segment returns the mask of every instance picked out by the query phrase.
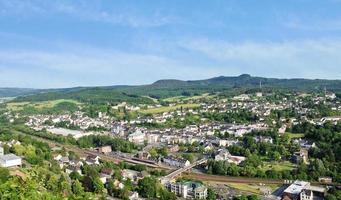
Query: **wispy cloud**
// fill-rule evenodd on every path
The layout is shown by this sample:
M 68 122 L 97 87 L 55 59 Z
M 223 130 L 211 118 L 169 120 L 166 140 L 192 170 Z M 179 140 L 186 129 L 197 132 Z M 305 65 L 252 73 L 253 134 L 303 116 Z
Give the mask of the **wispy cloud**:
M 233 43 L 222 41 L 210 40 L 206 39 L 194 40 L 187 42 L 182 42 L 181 45 L 185 48 L 191 51 L 194 51 L 218 63 L 227 67 L 237 66 L 244 71 L 251 73 L 255 73 L 260 75 L 286 77 L 290 76 L 314 78 L 335 78 L 339 79 L 341 76 L 341 72 L 340 68 L 341 64 L 341 58 L 339 52 L 341 52 L 341 41 L 340 37 L 335 39 L 304 40 L 277 42 L 251 42 Z
M 100 22 L 113 24 L 117 25 L 128 26 L 135 28 L 144 27 L 156 27 L 179 21 L 176 17 L 165 14 L 156 10 L 150 13 L 138 12 L 134 12 L 125 8 L 115 8 L 114 10 L 106 8 L 105 1 L 90 1 L 91 3 L 84 1 L 68 1 L 58 0 L 54 1 L 34 0 L 0 0 L 0 15 L 7 16 L 25 17 L 40 16 L 55 14 L 60 14 L 67 15 L 80 19 L 78 20 Z
M 309 31 L 341 31 L 341 19 L 337 19 L 321 20 L 316 20 L 311 22 L 303 21 L 296 19 L 291 19 L 293 20 L 289 20 L 283 23 L 285 27 L 292 29 L 298 30 Z
M 17 49 L 13 50 L 3 49 L 0 50 L 0 85 L 5 86 L 36 87 L 68 87 L 73 86 L 96 85 L 131 84 L 144 84 L 153 82 L 161 78 L 170 78 L 193 79 L 198 77 L 203 78 L 210 74 L 209 69 L 204 72 L 200 71 L 196 71 L 196 67 L 164 56 L 138 53 L 131 53 L 102 49 L 78 47 L 74 47 L 72 51 L 64 49 L 64 50 L 55 52 L 51 51 L 50 52 L 28 49 Z

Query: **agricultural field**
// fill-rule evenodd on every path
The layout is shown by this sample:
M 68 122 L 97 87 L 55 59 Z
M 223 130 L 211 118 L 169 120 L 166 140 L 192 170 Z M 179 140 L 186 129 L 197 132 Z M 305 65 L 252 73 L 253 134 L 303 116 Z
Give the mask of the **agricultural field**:
M 217 95 L 210 95 L 209 93 L 205 93 L 205 94 L 193 96 L 179 96 L 171 97 L 164 99 L 164 101 L 171 102 L 179 101 L 181 100 L 185 101 L 192 100 L 196 100 L 206 98 L 212 98 L 216 96 Z
M 7 103 L 7 108 L 10 110 L 15 111 L 19 111 L 24 109 L 26 105 L 27 106 L 32 106 L 36 109 L 39 109 L 52 108 L 58 104 L 61 103 L 67 102 L 69 103 L 80 104 L 78 101 L 66 99 L 60 99 L 56 100 L 46 101 L 32 103 L 30 102 L 11 102 Z

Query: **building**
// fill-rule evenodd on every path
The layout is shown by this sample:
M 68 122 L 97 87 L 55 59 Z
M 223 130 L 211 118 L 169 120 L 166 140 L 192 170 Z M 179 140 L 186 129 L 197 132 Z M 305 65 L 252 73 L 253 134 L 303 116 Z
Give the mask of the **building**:
M 188 186 L 180 183 L 170 183 L 170 182 L 166 184 L 166 188 L 171 192 L 173 193 L 177 196 L 184 197 L 182 198 L 187 198 Z
M 22 164 L 22 159 L 19 157 L 13 154 L 7 154 L 5 155 L 1 155 L 0 158 L 0 166 L 3 167 L 8 167 L 21 166 Z
M 319 182 L 324 183 L 332 183 L 332 178 L 330 177 L 320 177 L 318 180 Z
M 159 136 L 160 135 L 154 134 L 148 134 L 147 137 L 147 141 L 149 144 L 153 144 L 158 142 Z
M 193 182 L 189 181 L 190 182 L 167 182 L 165 185 L 167 189 L 171 192 L 176 194 L 178 196 L 184 198 L 204 199 L 208 198 L 207 197 L 207 188 L 203 185 L 202 184 L 197 182 Z
M 177 167 L 181 167 L 179 168 L 185 167 L 190 165 L 190 162 L 188 160 L 181 158 L 177 158 L 170 156 L 166 157 L 161 160 L 166 164 L 170 166 Z
M 311 186 L 309 182 L 301 181 L 296 180 L 296 181 L 287 187 L 284 191 L 282 195 L 282 199 L 299 200 L 312 200 L 315 196 L 318 197 L 322 197 L 325 195 L 326 189 L 322 187 L 312 186 Z
M 234 156 L 230 154 L 227 150 L 220 150 L 215 156 L 215 161 L 226 161 L 230 163 L 234 163 L 234 164 L 238 165 L 242 162 L 246 160 L 246 158 L 242 156 Z
M 301 193 L 300 194 L 300 200 L 313 200 L 313 192 L 310 190 L 303 189 Z
M 98 149 L 99 153 L 108 154 L 112 152 L 112 150 L 111 146 L 108 145 L 108 146 L 99 147 Z
M 94 165 L 94 164 L 98 165 L 100 163 L 99 161 L 100 157 L 96 155 L 89 154 L 86 158 L 85 163 L 86 161 L 86 164 L 90 165 Z
M 139 130 L 136 131 L 128 136 L 128 140 L 133 143 L 138 144 L 143 144 L 146 139 L 147 141 L 146 134 Z
M 272 137 L 266 136 L 255 136 L 254 138 L 256 142 L 258 142 L 271 143 L 272 145 L 273 141 Z
M 299 152 L 295 152 L 292 156 L 292 162 L 299 164 L 302 161 L 307 164 L 308 162 L 308 150 L 304 149 L 300 149 L 300 151 Z

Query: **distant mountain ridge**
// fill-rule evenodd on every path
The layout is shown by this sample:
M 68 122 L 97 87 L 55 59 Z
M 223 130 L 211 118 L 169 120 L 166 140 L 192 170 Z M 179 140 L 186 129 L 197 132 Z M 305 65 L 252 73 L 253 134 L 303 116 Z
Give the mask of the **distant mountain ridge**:
M 87 99 L 91 99 L 90 93 L 95 96 L 97 90 L 102 96 L 109 92 L 111 96 L 116 94 L 128 99 L 144 96 L 150 96 L 154 98 L 165 98 L 173 96 L 186 95 L 193 95 L 214 92 L 221 92 L 235 90 L 257 89 L 261 87 L 264 89 L 277 89 L 299 91 L 321 91 L 325 88 L 330 91 L 341 93 L 341 80 L 309 79 L 298 78 L 290 79 L 256 77 L 248 74 L 243 74 L 239 76 L 221 76 L 203 80 L 192 80 L 186 81 L 174 79 L 167 79 L 159 80 L 149 85 L 129 86 L 124 85 L 95 87 L 82 87 L 58 89 L 33 89 L 11 88 L 0 88 L 0 97 L 3 96 L 20 97 L 19 100 L 28 100 L 32 99 L 39 100 L 39 98 L 45 96 L 41 99 L 53 99 L 60 98 L 66 94 L 71 99 L 73 95 L 80 99 L 87 95 Z

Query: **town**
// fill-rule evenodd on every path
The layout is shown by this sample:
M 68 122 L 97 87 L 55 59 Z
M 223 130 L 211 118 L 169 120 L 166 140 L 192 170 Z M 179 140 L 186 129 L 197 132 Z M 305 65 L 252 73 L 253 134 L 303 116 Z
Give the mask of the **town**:
M 30 113 L 25 110 L 31 109 L 30 104 L 6 102 L 3 117 L 14 126 L 19 135 L 29 135 L 41 141 L 48 141 L 52 151 L 51 163 L 58 166 L 64 175 L 74 187 L 79 187 L 83 191 L 93 191 L 100 194 L 105 189 L 109 196 L 120 198 L 135 199 L 151 198 L 161 194 L 168 199 L 177 198 L 192 199 L 228 199 L 244 197 L 266 199 L 326 199 L 338 184 L 341 178 L 339 170 L 327 165 L 324 158 L 319 157 L 320 142 L 306 132 L 310 127 L 320 127 L 340 130 L 341 110 L 340 98 L 333 93 L 290 93 L 256 92 L 228 97 L 217 94 L 206 94 L 194 97 L 179 97 L 156 102 L 152 105 L 121 103 L 107 107 L 105 111 L 93 108 L 91 116 L 87 111 L 88 105 L 67 101 L 60 101 L 54 107 L 59 108 L 63 104 L 68 109 L 49 112 L 43 111 L 47 105 L 33 105 L 34 111 Z M 23 176 L 19 168 L 31 166 L 37 160 L 28 160 L 26 151 L 33 145 L 21 144 L 19 140 L 0 141 L 1 149 L 0 163 L 2 167 L 11 168 L 11 172 Z M 340 160 L 340 154 L 331 153 L 332 160 Z M 149 184 L 156 188 L 161 187 L 160 191 L 150 191 Z M 23 120 L 24 125 L 14 125 Z M 230 181 L 229 177 L 239 177 Z

